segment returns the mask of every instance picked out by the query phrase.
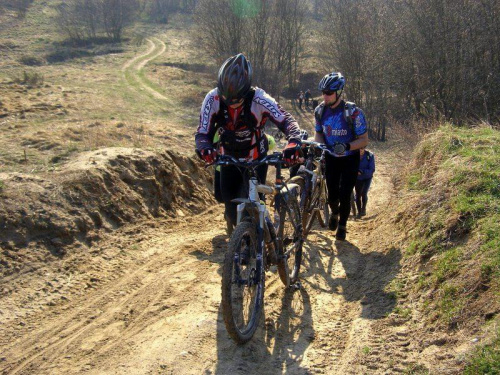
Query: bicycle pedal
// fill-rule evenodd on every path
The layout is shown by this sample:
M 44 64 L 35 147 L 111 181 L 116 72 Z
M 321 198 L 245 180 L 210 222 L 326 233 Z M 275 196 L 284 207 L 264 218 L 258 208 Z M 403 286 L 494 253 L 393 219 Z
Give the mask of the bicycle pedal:
M 296 290 L 300 290 L 302 287 L 302 285 L 300 281 L 295 282 L 294 284 L 290 285 L 290 288 L 292 288 Z

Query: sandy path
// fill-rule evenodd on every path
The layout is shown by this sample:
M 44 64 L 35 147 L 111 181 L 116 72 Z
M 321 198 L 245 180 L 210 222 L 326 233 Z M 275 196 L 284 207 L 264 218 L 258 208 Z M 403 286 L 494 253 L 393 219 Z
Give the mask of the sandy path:
M 80 271 L 84 272 L 95 263 L 99 282 L 84 290 L 77 284 L 66 292 L 66 298 L 53 306 L 41 304 L 43 309 L 22 315 L 25 306 L 12 306 L 11 316 L 24 316 L 21 324 L 14 318 L 0 328 L 0 369 L 9 374 L 90 373 L 94 374 L 113 373 L 233 374 L 238 373 L 291 374 L 324 373 L 330 374 L 397 373 L 412 365 L 414 359 L 409 348 L 409 337 L 404 323 L 387 317 L 393 309 L 396 300 L 383 289 L 398 273 L 401 252 L 382 240 L 377 232 L 377 219 L 380 209 L 390 203 L 391 191 L 389 159 L 380 154 L 367 219 L 349 223 L 348 241 L 341 243 L 335 241 L 330 231 L 315 229 L 305 244 L 306 257 L 302 275 L 302 290 L 285 291 L 276 273 L 267 273 L 265 302 L 265 318 L 252 341 L 243 347 L 236 346 L 226 333 L 220 310 L 220 274 L 226 240 L 220 207 L 180 222 L 146 222 L 140 225 L 120 229 L 99 246 L 102 255 L 84 258 Z M 27 275 L 22 288 L 15 293 L 28 295 L 36 281 L 36 275 Z M 129 256 L 117 256 L 125 252 Z

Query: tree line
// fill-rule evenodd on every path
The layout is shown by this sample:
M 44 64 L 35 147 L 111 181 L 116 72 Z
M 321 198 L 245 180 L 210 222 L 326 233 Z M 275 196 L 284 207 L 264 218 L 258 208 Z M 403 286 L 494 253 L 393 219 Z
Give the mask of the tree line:
M 103 36 L 114 41 L 120 41 L 126 28 L 144 16 L 151 21 L 161 23 L 167 23 L 170 15 L 180 11 L 188 11 L 192 12 L 196 4 L 196 0 L 67 0 L 59 4 L 57 8 L 57 20 L 62 33 L 72 42 L 76 44 L 87 41 L 95 40 Z
M 206 51 L 211 56 L 218 62 L 222 62 L 225 58 L 240 52 L 244 52 L 252 63 L 257 85 L 262 85 L 270 92 L 278 96 L 283 92 L 283 88 L 295 89 L 301 67 L 300 62 L 304 47 L 306 22 L 309 9 L 309 1 L 305 0 L 200 0 L 197 6 L 195 16 L 198 29 L 197 35 Z
M 348 78 L 350 96 L 366 108 L 372 120 L 373 131 L 379 138 L 387 122 L 413 123 L 421 121 L 453 121 L 459 123 L 471 120 L 481 120 L 498 124 L 500 117 L 500 2 L 496 0 L 401 0 L 397 1 L 373 0 L 323 0 L 325 12 L 323 20 L 327 38 L 323 38 L 322 48 L 329 52 L 327 59 L 334 62 L 334 66 L 345 73 Z
M 371 121 L 370 135 L 375 138 L 385 139 L 385 126 L 389 121 L 407 124 L 423 121 L 449 120 L 459 122 L 472 119 L 498 123 L 500 98 L 500 2 L 496 0 L 266 0 L 259 1 L 218 0 L 199 0 L 196 13 L 199 32 L 195 35 L 202 40 L 207 53 L 219 62 L 228 56 L 240 52 L 246 53 L 253 64 L 258 84 L 262 84 L 276 96 L 285 90 L 293 92 L 297 87 L 304 59 L 304 45 L 311 36 L 305 32 L 306 26 L 314 30 L 313 37 L 319 40 L 319 49 L 313 53 L 321 57 L 326 73 L 335 70 L 342 71 L 347 78 L 347 97 L 362 106 Z
M 103 35 L 115 40 L 122 38 L 124 28 L 141 17 L 156 22 L 166 23 L 174 12 L 193 12 L 197 30 L 191 35 L 208 54 L 219 64 L 231 55 L 242 52 L 248 56 L 254 68 L 255 82 L 276 96 L 295 93 L 300 84 L 299 80 L 304 70 L 306 44 L 315 38 L 319 49 L 311 52 L 320 59 L 326 73 L 330 71 L 341 71 L 347 78 L 346 95 L 363 108 L 370 120 L 370 136 L 385 139 L 385 124 L 396 122 L 404 124 L 448 120 L 459 122 L 472 119 L 498 123 L 500 116 L 500 1 L 496 0 L 67 0 L 58 7 L 60 28 L 72 40 L 91 39 Z

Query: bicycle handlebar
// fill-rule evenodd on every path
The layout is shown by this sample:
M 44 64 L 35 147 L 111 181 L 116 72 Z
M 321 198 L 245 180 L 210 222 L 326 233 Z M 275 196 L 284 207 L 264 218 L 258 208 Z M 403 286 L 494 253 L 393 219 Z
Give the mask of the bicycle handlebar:
M 236 159 L 235 157 L 228 155 L 218 155 L 216 162 L 212 164 L 219 165 L 235 165 L 239 167 L 254 169 L 261 165 L 265 164 L 272 165 L 282 165 L 286 163 L 282 159 L 282 152 L 274 152 L 273 154 L 265 156 L 263 159 L 258 160 L 248 161 L 241 159 Z
M 305 140 L 303 142 L 302 140 L 302 145 L 309 146 L 309 147 L 312 146 L 319 149 L 329 151 L 328 146 L 327 146 L 324 144 L 318 142 Z

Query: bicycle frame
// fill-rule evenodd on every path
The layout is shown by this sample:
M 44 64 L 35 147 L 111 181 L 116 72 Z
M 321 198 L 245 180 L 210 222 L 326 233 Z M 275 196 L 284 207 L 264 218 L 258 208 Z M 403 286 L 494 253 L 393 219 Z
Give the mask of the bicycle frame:
M 316 142 L 304 140 L 302 146 L 309 146 L 309 152 L 307 156 L 305 164 L 301 166 L 297 173 L 297 176 L 290 180 L 300 182 L 302 179 L 303 189 L 301 193 L 301 210 L 303 210 L 303 214 L 304 236 L 306 236 L 317 214 L 321 226 L 326 226 L 325 220 L 320 213 L 321 208 L 317 205 L 321 198 L 325 188 L 326 181 L 324 173 L 325 172 L 324 157 L 328 149 L 325 145 Z M 318 155 L 317 151 L 321 151 L 321 155 Z
M 283 184 L 283 177 L 281 174 L 281 153 L 273 153 L 260 161 L 248 162 L 236 160 L 235 158 L 225 156 L 221 156 L 222 162 L 216 162 L 221 165 L 233 165 L 248 169 L 252 175 L 249 181 L 249 185 L 248 198 L 241 198 L 233 199 L 232 202 L 237 203 L 237 226 L 243 220 L 249 218 L 256 224 L 257 230 L 257 241 L 258 245 L 257 250 L 256 279 L 258 280 L 263 270 L 263 258 L 266 247 L 266 243 L 273 245 L 273 253 L 270 254 L 275 261 L 278 260 L 276 252 L 280 240 L 277 236 L 268 210 L 265 202 L 261 202 L 259 193 L 273 195 L 275 199 L 275 210 L 279 211 L 281 203 L 286 204 L 286 196 L 294 189 L 299 187 L 295 184 Z M 255 173 L 256 167 L 262 164 L 266 164 L 276 166 L 276 174 L 275 185 L 271 186 L 259 183 Z M 285 198 L 283 203 L 281 198 Z

